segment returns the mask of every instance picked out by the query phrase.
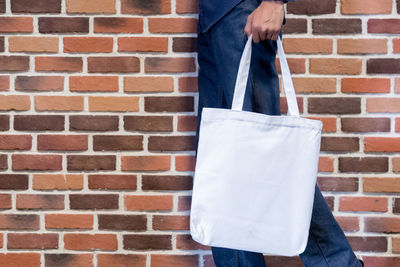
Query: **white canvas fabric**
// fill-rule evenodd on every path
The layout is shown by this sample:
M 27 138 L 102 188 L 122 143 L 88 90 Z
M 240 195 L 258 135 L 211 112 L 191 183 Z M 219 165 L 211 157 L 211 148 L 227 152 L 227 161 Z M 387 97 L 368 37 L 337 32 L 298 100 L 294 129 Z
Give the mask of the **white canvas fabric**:
M 290 73 L 280 38 L 277 41 L 279 58 L 286 97 L 288 104 L 288 116 L 267 115 L 242 110 L 250 63 L 252 38 L 250 36 L 241 59 L 234 95 L 232 109 L 203 108 L 201 120 L 190 217 L 190 233 L 194 240 L 205 245 L 237 249 L 286 256 L 293 256 L 302 253 L 307 245 L 318 169 L 322 122 L 300 117 Z

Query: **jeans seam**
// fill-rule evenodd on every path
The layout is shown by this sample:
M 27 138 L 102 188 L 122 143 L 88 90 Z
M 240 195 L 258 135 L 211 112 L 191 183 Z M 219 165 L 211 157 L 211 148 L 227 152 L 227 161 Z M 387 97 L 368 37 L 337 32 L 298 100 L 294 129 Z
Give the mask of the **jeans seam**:
M 330 265 L 327 258 L 323 252 L 323 251 L 319 244 L 318 240 L 316 238 L 316 244 L 322 255 L 328 267 L 330 267 Z

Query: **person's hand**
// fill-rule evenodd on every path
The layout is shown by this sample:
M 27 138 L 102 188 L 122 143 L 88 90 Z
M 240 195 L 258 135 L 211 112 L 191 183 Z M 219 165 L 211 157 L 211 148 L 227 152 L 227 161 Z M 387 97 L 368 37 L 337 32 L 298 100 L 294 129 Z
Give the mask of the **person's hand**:
M 245 28 L 245 32 L 248 36 L 253 35 L 253 41 L 257 43 L 258 42 L 267 39 L 277 40 L 283 22 L 284 16 L 284 6 L 283 2 L 278 0 L 279 1 L 264 1 L 248 16 L 247 21 Z

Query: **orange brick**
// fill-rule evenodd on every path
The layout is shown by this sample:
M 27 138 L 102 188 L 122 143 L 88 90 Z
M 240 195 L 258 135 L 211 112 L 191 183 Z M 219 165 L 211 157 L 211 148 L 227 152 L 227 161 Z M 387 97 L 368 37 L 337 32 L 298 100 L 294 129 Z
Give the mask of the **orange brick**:
M 33 32 L 33 17 L 0 17 L 0 31 L 1 33 L 5 33 L 24 32 L 29 33 Z
M 295 77 L 297 78 L 292 78 L 294 87 L 296 92 L 299 93 L 335 93 L 336 91 L 336 78 L 300 78 Z
M 35 96 L 35 110 L 38 111 L 50 110 L 51 111 L 83 111 L 84 107 L 84 97 L 82 96 Z
M 381 112 L 396 113 L 400 112 L 400 98 L 367 98 L 366 107 L 367 112 Z
M 337 44 L 338 48 L 338 54 L 386 54 L 388 50 L 387 47 L 387 39 L 338 39 Z
M 9 76 L 0 76 L 0 91 L 8 91 L 10 87 L 9 84 L 10 86 L 10 81 Z
M 149 31 L 152 33 L 196 33 L 197 31 L 197 20 L 193 18 L 150 18 L 149 21 Z
M 398 38 L 394 39 L 393 40 L 393 52 L 396 53 L 400 53 L 400 39 Z
M 306 118 L 311 119 L 318 120 L 322 121 L 323 125 L 322 132 L 335 132 L 337 131 L 336 122 L 336 118 L 334 117 L 303 117 Z
M 194 156 L 175 156 L 175 169 L 178 171 L 194 171 L 195 169 L 195 165 L 196 161 Z
M 118 51 L 121 52 L 168 52 L 168 38 L 162 37 L 122 37 L 118 39 Z
M 400 238 L 396 237 L 392 237 L 392 251 L 395 253 L 400 253 Z
M 369 211 L 382 212 L 386 212 L 388 208 L 388 199 L 383 197 L 340 197 L 339 211 Z
M 115 14 L 116 12 L 116 4 L 115 0 L 87 0 L 83 1 L 79 0 L 67 0 L 66 3 L 66 9 L 67 13 L 100 13 Z
M 170 170 L 171 161 L 171 157 L 169 156 L 122 156 L 121 161 L 121 167 L 123 171 L 161 171 L 166 170 L 164 171 Z
M 45 214 L 45 225 L 46 229 L 93 229 L 94 219 L 93 215 L 91 214 Z
M 145 15 L 150 14 L 167 14 L 171 13 L 171 0 L 149 1 L 145 2 L 142 0 L 121 0 L 121 13 L 124 14 L 141 14 Z
M 41 253 L 17 253 L 9 252 L 7 253 L 0 253 L 0 261 L 1 265 L 5 266 L 14 267 L 20 266 L 29 267 L 37 267 L 41 265 L 40 254 Z
M 305 73 L 305 58 L 287 58 L 287 62 L 290 70 L 292 74 L 299 73 Z M 277 57 L 275 61 L 275 64 L 278 74 L 281 74 L 281 68 L 279 60 L 279 57 Z
M 79 190 L 83 189 L 83 174 L 33 174 L 33 189 L 36 190 Z
M 89 97 L 89 111 L 139 111 L 139 97 L 116 97 L 110 96 L 106 97 L 98 96 L 92 96 L 94 97 Z
M 136 195 L 132 196 L 126 195 L 124 198 L 125 206 L 126 210 L 145 211 L 145 210 L 149 211 L 166 210 L 172 210 L 173 204 L 173 197 L 171 196 L 140 196 Z
M 341 91 L 345 93 L 389 93 L 390 91 L 390 79 L 384 78 L 342 78 L 341 83 Z
M 392 137 L 365 137 L 364 142 L 364 151 L 369 152 L 400 152 L 400 138 Z
M 199 0 L 176 0 L 176 13 L 180 14 L 197 13 L 199 12 L 198 1 Z
M 335 218 L 339 224 L 343 231 L 358 231 L 360 230 L 359 223 L 359 219 L 358 217 L 342 216 L 337 216 Z
M 30 108 L 30 97 L 26 95 L 0 95 L 0 110 L 29 110 Z
M 38 71 L 44 71 L 65 72 L 81 72 L 83 67 L 83 63 L 82 58 L 78 57 L 45 57 L 39 56 L 35 58 L 35 70 Z
M 375 178 L 365 177 L 363 179 L 363 191 L 366 192 L 390 193 L 399 193 L 400 191 L 400 178 L 388 177 L 379 177 Z
M 151 266 L 154 267 L 171 267 L 175 266 L 190 267 L 198 267 L 198 255 L 162 255 L 152 254 L 151 257 Z
M 393 158 L 393 162 L 392 160 L 393 166 L 393 172 L 400 172 L 400 158 Z
M 59 44 L 58 37 L 9 37 L 9 52 L 37 52 L 41 53 L 44 52 L 55 53 L 59 51 Z
M 341 13 L 344 14 L 390 14 L 392 11 L 392 0 L 381 0 L 378 2 L 374 0 L 366 0 L 362 1 L 356 0 L 341 0 Z
M 118 247 L 116 235 L 114 234 L 80 234 L 66 233 L 64 236 L 64 248 L 71 250 L 117 250 Z
M 64 37 L 63 40 L 64 48 L 64 52 L 69 53 L 81 53 L 85 52 L 90 53 L 109 53 L 113 51 L 113 37 Z
M 69 83 L 70 91 L 75 92 L 117 92 L 119 87 L 118 80 L 118 76 L 70 76 Z
M 310 73 L 323 74 L 361 74 L 362 59 L 344 58 L 310 58 Z
M 318 167 L 318 171 L 321 172 L 333 172 L 334 170 L 334 159 L 331 157 L 321 157 L 319 158 Z
M 396 118 L 395 121 L 395 130 L 396 132 L 400 132 L 400 118 Z
M 326 38 L 284 38 L 283 42 L 283 46 L 286 53 L 302 53 L 309 54 L 307 53 L 316 54 L 316 53 L 323 54 L 331 54 L 333 47 L 333 40 Z
M 172 77 L 124 77 L 124 91 L 127 92 L 172 92 L 174 88 L 174 82 Z
M 94 20 L 94 32 L 97 33 L 143 33 L 143 18 L 136 18 L 114 17 L 95 17 Z
M 394 89 L 395 93 L 400 93 L 400 78 L 395 78 L 395 91 Z

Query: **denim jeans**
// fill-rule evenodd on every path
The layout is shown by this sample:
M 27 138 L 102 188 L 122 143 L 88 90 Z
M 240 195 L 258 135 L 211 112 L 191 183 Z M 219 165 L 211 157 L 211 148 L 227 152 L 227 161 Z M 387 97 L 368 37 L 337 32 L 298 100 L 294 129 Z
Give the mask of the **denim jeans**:
M 199 86 L 198 119 L 196 137 L 196 155 L 202 107 L 231 108 L 234 87 L 240 59 L 247 37 L 244 32 L 247 16 L 260 4 L 260 0 L 243 0 L 206 32 L 202 33 L 199 25 L 198 38 Z M 305 251 L 299 255 L 305 266 L 314 267 L 361 267 L 361 263 L 357 258 L 316 184 L 314 203 L 308 241 Z M 258 43 L 253 43 L 251 64 L 244 102 L 243 110 L 272 115 L 280 115 L 280 98 L 278 74 L 275 65 L 277 46 L 277 40 L 266 40 Z M 219 267 L 261 267 L 266 266 L 262 253 L 251 252 L 218 247 L 212 247 L 212 252 L 215 264 Z M 282 32 L 279 33 L 282 39 Z

